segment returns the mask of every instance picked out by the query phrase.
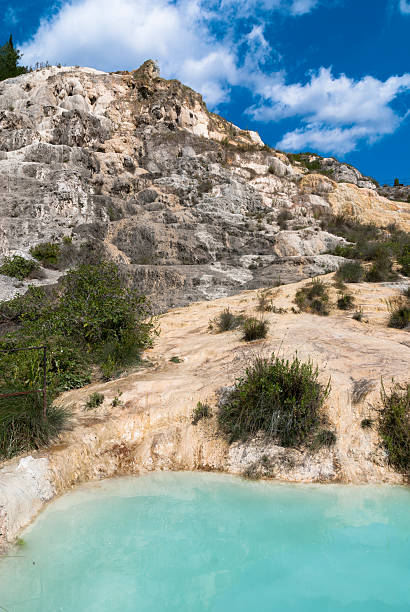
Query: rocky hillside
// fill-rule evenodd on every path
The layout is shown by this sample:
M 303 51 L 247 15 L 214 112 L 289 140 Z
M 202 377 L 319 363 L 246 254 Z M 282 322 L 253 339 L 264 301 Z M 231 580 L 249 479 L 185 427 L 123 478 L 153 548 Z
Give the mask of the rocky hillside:
M 153 297 L 158 308 L 229 295 L 240 290 L 293 281 L 337 268 L 340 258 L 326 254 L 344 239 L 323 231 L 319 222 L 323 216 L 342 213 L 383 226 L 393 222 L 410 230 L 410 205 L 380 196 L 374 183 L 355 169 L 334 160 L 307 155 L 286 155 L 263 144 L 257 133 L 242 130 L 208 111 L 200 95 L 176 81 L 162 80 L 154 63 L 149 61 L 134 72 L 109 74 L 86 68 L 47 68 L 0 83 L 0 257 L 15 253 L 29 258 L 30 247 L 47 241 L 62 242 L 64 238 L 72 253 L 67 262 L 106 256 L 116 261 L 131 273 L 132 282 Z M 25 290 L 27 284 L 0 275 L 0 299 Z M 54 282 L 60 272 L 43 270 L 35 284 Z

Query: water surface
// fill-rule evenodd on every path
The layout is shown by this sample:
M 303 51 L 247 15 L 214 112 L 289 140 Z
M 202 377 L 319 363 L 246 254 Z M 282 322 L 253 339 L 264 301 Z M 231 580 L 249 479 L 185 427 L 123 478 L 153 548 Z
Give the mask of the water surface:
M 23 535 L 25 545 L 0 562 L 0 607 L 10 612 L 158 612 L 247 611 L 316 612 L 341 610 L 351 612 L 410 611 L 410 490 L 401 487 L 297 485 L 251 482 L 224 475 L 193 473 L 159 473 L 138 478 L 130 477 L 92 483 L 67 494 L 51 504 Z

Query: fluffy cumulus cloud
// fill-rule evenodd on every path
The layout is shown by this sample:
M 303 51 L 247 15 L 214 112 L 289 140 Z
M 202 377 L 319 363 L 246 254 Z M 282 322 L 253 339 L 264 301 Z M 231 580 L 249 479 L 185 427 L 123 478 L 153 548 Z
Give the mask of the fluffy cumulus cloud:
M 405 117 L 396 113 L 390 105 L 398 96 L 410 90 L 410 74 L 391 77 L 384 82 L 369 76 L 356 81 L 344 75 L 335 78 L 329 68 L 321 68 L 318 73 L 312 74 L 308 83 L 286 84 L 283 78 L 272 83 L 266 83 L 261 93 L 261 102 L 248 110 L 254 119 L 262 121 L 277 121 L 294 117 L 299 117 L 303 124 L 301 128 L 286 134 L 277 146 L 291 150 L 298 150 L 309 147 L 326 152 L 346 153 L 354 149 L 359 141 L 363 139 L 371 143 L 377 140 L 384 135 L 393 133 Z
M 30 64 L 47 59 L 51 63 L 60 62 L 67 65 L 88 65 L 105 70 L 132 69 L 137 67 L 148 58 L 157 59 L 165 77 L 178 77 L 206 94 L 208 102 L 213 105 L 225 100 L 230 83 L 235 81 L 236 56 L 224 43 L 218 43 L 208 30 L 205 14 L 195 0 L 180 0 L 176 2 L 164 0 L 81 0 L 63 5 L 59 12 L 47 20 L 43 20 L 33 39 L 22 45 L 25 61 Z
M 228 100 L 230 88 L 238 84 L 247 85 L 247 72 L 258 69 L 259 62 L 264 62 L 272 51 L 264 36 L 262 25 L 254 25 L 248 28 L 249 34 L 238 38 L 230 31 L 232 22 L 276 11 L 284 12 L 293 17 L 310 11 L 318 4 L 317 0 L 196 0 L 89 0 L 72 0 L 62 4 L 60 10 L 51 17 L 42 21 L 38 30 L 32 39 L 21 46 L 26 63 L 31 64 L 46 60 L 52 63 L 60 62 L 67 65 L 90 65 L 104 70 L 133 69 L 148 58 L 157 60 L 165 77 L 177 77 L 202 93 L 209 104 L 213 106 Z M 222 22 L 225 35 L 215 35 L 215 27 Z
M 229 100 L 232 88 L 238 86 L 249 89 L 256 103 L 247 111 L 256 121 L 277 121 L 298 117 L 299 128 L 284 135 L 278 146 L 290 150 L 313 148 L 324 152 L 345 153 L 355 148 L 360 141 L 372 142 L 396 129 L 404 118 L 392 109 L 391 104 L 399 95 L 410 89 L 410 75 L 392 77 L 383 82 L 368 76 L 356 81 L 342 75 L 334 78 L 330 69 L 321 68 L 307 83 L 287 84 L 285 72 L 272 68 L 280 57 L 265 36 L 264 23 L 273 17 L 274 12 L 295 19 L 319 7 L 323 0 L 205 0 L 83 0 L 70 0 L 61 4 L 57 12 L 42 21 L 33 38 L 20 46 L 29 65 L 46 59 L 51 63 L 60 62 L 67 65 L 88 65 L 104 70 L 133 69 L 149 58 L 157 60 L 164 78 L 177 78 L 202 93 L 212 109 Z M 409 0 L 401 0 L 402 12 L 410 11 Z
M 399 0 L 399 5 L 400 11 L 404 14 L 406 14 L 410 15 L 410 0 Z

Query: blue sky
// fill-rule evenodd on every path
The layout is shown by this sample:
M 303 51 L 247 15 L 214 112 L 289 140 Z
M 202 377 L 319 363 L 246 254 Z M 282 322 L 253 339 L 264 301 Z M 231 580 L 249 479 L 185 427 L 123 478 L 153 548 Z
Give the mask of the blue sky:
M 0 36 L 3 41 L 12 32 L 28 64 L 47 60 L 51 63 L 92 66 L 104 70 L 133 69 L 149 58 L 158 60 L 164 78 L 177 78 L 202 93 L 210 108 L 242 127 L 257 130 L 268 144 L 289 151 L 314 151 L 324 155 L 333 155 L 354 165 L 383 182 L 398 178 L 410 184 L 410 0 L 227 0 L 60 0 L 54 3 L 47 0 L 0 0 Z

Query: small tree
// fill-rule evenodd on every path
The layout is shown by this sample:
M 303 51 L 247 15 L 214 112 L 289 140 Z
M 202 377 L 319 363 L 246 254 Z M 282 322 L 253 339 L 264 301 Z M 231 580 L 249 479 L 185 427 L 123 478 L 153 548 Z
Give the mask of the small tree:
M 12 36 L 11 34 L 8 42 L 0 48 L 0 81 L 27 73 L 27 68 L 23 66 L 18 65 L 22 55 L 20 51 L 14 47 Z

